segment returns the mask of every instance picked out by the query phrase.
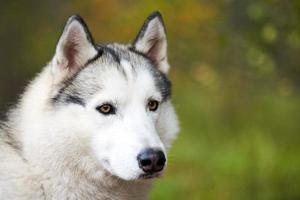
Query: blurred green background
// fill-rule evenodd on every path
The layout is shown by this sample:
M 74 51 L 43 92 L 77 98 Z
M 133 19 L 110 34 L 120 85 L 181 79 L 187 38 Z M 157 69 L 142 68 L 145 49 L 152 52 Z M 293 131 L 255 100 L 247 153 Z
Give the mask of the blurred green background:
M 18 96 L 28 82 L 52 57 L 56 43 L 67 17 L 76 13 L 80 14 L 87 22 L 97 42 L 104 43 L 115 41 L 124 42 L 132 41 L 146 17 L 154 10 L 160 10 L 165 18 L 169 41 L 169 59 L 172 66 L 170 77 L 173 81 L 174 101 L 180 118 L 182 130 L 170 153 L 170 164 L 165 177 L 157 182 L 150 199 L 230 200 L 237 199 L 247 200 L 260 199 L 300 199 L 300 65 L 300 0 L 192 0 L 186 1 L 174 0 L 156 1 L 120 0 L 70 0 L 66 1 L 54 0 L 17 0 L 1 2 L 0 33 L 0 109 L 2 118 L 7 109 L 16 102 Z

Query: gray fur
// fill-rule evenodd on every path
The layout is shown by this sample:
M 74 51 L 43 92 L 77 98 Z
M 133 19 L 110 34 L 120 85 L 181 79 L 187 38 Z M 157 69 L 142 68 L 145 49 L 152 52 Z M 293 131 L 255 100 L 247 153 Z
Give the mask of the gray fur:
M 160 91 L 163 98 L 163 101 L 168 100 L 171 96 L 171 83 L 166 75 L 159 71 L 154 65 L 146 56 L 131 50 L 131 45 L 125 45 L 114 43 L 116 44 L 110 44 L 103 46 L 97 46 L 102 51 L 102 55 L 96 59 L 89 63 L 81 70 L 72 77 L 63 83 L 60 87 L 59 91 L 52 99 L 54 104 L 58 104 L 73 103 L 78 104 L 84 106 L 86 100 L 92 95 L 102 89 L 101 88 L 96 80 L 99 78 L 97 75 L 101 74 L 101 67 L 105 67 L 106 63 L 114 66 L 126 77 L 124 70 L 120 64 L 120 60 L 124 59 L 128 61 L 133 65 L 133 69 L 140 68 L 150 71 L 154 78 L 158 90 Z M 97 63 L 97 65 L 92 65 L 93 63 Z

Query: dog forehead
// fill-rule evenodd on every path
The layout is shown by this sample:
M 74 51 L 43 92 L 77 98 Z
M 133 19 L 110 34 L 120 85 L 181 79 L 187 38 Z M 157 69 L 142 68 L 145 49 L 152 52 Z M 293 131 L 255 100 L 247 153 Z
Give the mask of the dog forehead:
M 107 70 L 103 72 L 102 77 L 101 83 L 102 87 L 101 91 L 98 93 L 109 93 L 116 97 L 119 96 L 123 96 L 124 98 L 131 97 L 140 97 L 144 98 L 149 95 L 160 96 L 160 92 L 155 83 L 155 79 L 150 71 L 145 68 L 140 66 L 136 66 L 128 60 L 124 59 L 120 59 L 120 67 L 112 69 L 110 68 L 106 68 Z
M 103 54 L 98 58 L 91 62 L 85 67 L 70 81 L 65 86 L 61 88 L 57 96 L 54 97 L 54 102 L 65 103 L 78 103 L 83 105 L 93 96 L 98 93 L 99 94 L 104 92 L 117 95 L 122 95 L 120 94 L 128 95 L 128 87 L 131 86 L 130 90 L 141 96 L 154 95 L 153 93 L 159 93 L 163 100 L 169 99 L 171 92 L 171 85 L 167 77 L 158 71 L 147 58 L 134 52 L 131 52 L 129 47 L 125 45 L 114 44 L 98 47 L 103 49 Z

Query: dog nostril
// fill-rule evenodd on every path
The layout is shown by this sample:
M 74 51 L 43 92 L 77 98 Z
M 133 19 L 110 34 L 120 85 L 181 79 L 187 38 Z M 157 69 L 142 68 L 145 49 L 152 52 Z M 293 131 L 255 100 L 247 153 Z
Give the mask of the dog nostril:
M 165 164 L 166 160 L 164 153 L 162 151 L 158 151 L 157 154 L 157 160 L 155 165 L 155 169 L 159 171 L 162 170 Z
M 157 163 L 158 166 L 164 166 L 166 160 L 164 159 L 159 159 Z
M 137 158 L 139 163 L 139 167 L 145 172 L 148 173 L 152 173 L 161 171 L 164 168 L 166 160 L 165 156 L 163 152 L 159 150 L 149 149 L 147 149 L 140 153 Z
M 152 164 L 152 161 L 149 159 L 143 159 L 145 160 L 141 160 L 140 162 L 142 166 L 148 166 Z
M 157 165 L 160 166 L 164 166 L 166 161 L 165 157 L 163 157 L 159 158 L 159 160 L 157 161 Z

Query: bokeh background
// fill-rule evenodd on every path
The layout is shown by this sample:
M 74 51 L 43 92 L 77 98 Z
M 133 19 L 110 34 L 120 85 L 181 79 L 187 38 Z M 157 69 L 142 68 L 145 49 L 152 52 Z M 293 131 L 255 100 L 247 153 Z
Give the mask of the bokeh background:
M 123 0 L 70 0 L 66 1 L 54 0 L 15 0 L 13 1 L 1 1 L 0 12 L 0 111 L 2 119 L 6 110 L 17 101 L 18 96 L 32 77 L 51 59 L 58 38 L 66 20 L 70 15 L 78 13 L 86 20 L 95 39 L 99 43 L 116 41 L 123 42 L 132 41 L 146 17 L 154 10 L 160 10 L 165 18 L 169 41 L 169 57 L 172 69 L 169 77 L 173 80 L 174 102 L 178 111 L 182 129 L 179 137 L 170 153 L 170 164 L 165 177 L 157 182 L 150 199 L 230 200 L 239 199 L 245 200 L 262 199 L 300 199 L 300 65 L 300 0 L 190 0 L 186 1 L 176 0 L 155 1 Z

